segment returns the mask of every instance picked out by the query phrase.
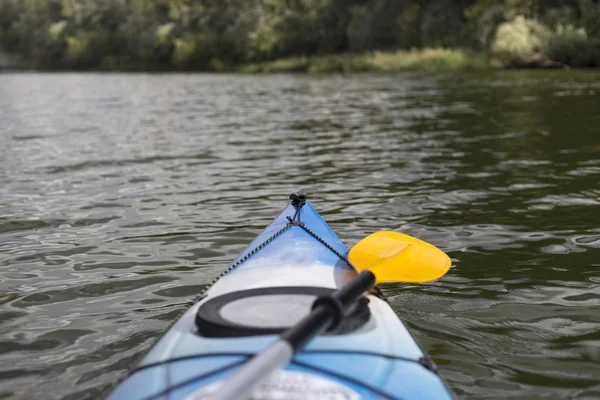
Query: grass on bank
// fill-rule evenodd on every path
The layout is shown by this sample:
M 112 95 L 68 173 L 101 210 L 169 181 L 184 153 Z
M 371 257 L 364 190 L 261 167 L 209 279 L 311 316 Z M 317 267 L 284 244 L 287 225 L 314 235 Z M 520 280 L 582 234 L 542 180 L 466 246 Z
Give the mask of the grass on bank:
M 419 71 L 438 72 L 487 69 L 500 66 L 486 55 L 465 50 L 457 49 L 432 48 L 419 50 L 415 49 L 408 51 L 401 50 L 390 52 L 378 52 L 354 54 L 350 53 L 331 55 L 287 58 L 268 62 L 247 65 L 241 68 L 241 72 L 256 73 L 295 72 L 324 73 L 329 72 L 380 72 Z

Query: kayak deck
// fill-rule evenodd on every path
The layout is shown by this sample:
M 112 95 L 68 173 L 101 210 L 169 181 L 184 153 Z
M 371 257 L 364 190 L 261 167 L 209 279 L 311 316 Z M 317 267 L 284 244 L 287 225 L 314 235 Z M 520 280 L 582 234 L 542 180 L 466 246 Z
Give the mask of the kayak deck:
M 204 304 L 229 294 L 268 288 L 292 288 L 305 287 L 337 289 L 357 275 L 345 259 L 348 250 L 308 201 L 300 210 L 300 224 L 289 223 L 296 215 L 297 208 L 289 204 L 262 233 L 234 260 L 233 267 L 204 293 L 203 297 L 178 320 L 147 354 L 141 362 L 111 395 L 109 399 L 183 399 L 214 383 L 229 377 L 252 356 L 266 349 L 279 335 L 266 334 L 232 337 L 210 337 L 199 333 L 196 321 L 198 311 Z M 433 367 L 387 302 L 369 293 L 367 307 L 370 314 L 367 323 L 348 333 L 319 335 L 309 342 L 284 369 L 299 376 L 319 377 L 325 381 L 337 383 L 356 395 L 353 399 L 451 399 L 451 396 Z M 308 309 L 290 316 L 290 325 L 308 313 Z M 304 394 L 304 398 L 320 398 L 314 392 L 312 396 Z M 302 384 L 312 385 L 310 379 Z M 312 386 L 318 387 L 316 379 Z

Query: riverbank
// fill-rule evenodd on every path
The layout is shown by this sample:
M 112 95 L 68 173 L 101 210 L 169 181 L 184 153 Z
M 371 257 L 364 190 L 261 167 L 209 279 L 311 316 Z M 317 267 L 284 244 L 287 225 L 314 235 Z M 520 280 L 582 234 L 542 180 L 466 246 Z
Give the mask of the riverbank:
M 315 56 L 286 58 L 267 62 L 250 64 L 240 67 L 239 71 L 250 73 L 296 72 L 319 73 L 341 72 L 345 73 L 358 72 L 390 72 L 415 71 L 440 72 L 489 69 L 503 67 L 500 63 L 484 54 L 466 50 L 454 49 L 430 48 L 432 49 L 414 49 L 409 51 L 401 50 L 387 52 L 349 53 L 334 55 Z
M 500 63 L 484 54 L 460 49 L 429 48 L 425 49 L 400 50 L 384 52 L 347 53 L 317 56 L 310 56 L 285 58 L 259 63 L 251 63 L 239 65 L 233 65 L 225 63 L 211 63 L 203 68 L 167 68 L 155 65 L 134 65 L 125 63 L 103 62 L 99 67 L 91 68 L 65 68 L 58 66 L 42 68 L 36 68 L 13 59 L 10 65 L 10 70 L 39 71 L 89 71 L 112 72 L 230 72 L 253 73 L 327 73 L 390 72 L 413 71 L 441 72 L 503 68 Z
M 58 64 L 41 67 L 32 65 L 25 61 L 4 55 L 4 62 L 0 64 L 0 71 L 89 72 L 147 72 L 151 73 L 176 72 L 248 73 L 252 74 L 271 73 L 358 73 L 362 72 L 383 73 L 390 73 L 408 71 L 435 72 L 452 72 L 500 69 L 535 69 L 556 68 L 569 69 L 568 65 L 553 61 L 541 53 L 535 53 L 508 63 L 482 52 L 476 52 L 466 49 L 427 48 L 421 49 L 332 54 L 316 56 L 304 56 L 284 58 L 259 63 L 233 64 L 222 62 L 202 62 L 198 65 L 189 65 L 184 68 L 176 68 L 165 65 L 119 62 L 108 55 L 98 66 L 84 68 Z

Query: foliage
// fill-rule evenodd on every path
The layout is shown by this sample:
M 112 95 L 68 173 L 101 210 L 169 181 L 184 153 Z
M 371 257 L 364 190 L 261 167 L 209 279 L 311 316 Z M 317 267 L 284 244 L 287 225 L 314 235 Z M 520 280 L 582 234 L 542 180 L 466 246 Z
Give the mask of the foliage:
M 590 0 L 579 0 L 578 4 L 579 8 L 580 17 L 578 22 L 580 26 L 584 28 L 588 35 L 597 39 L 600 38 L 600 5 L 597 0 L 596 1 Z M 567 23 L 570 21 L 563 21 L 563 23 Z
M 459 53 L 470 59 L 473 52 L 457 50 L 445 54 L 443 49 L 471 49 L 482 54 L 479 59 L 489 60 L 484 54 L 492 54 L 507 65 L 536 54 L 572 66 L 600 66 L 600 3 L 596 0 L 237 0 L 0 0 L 0 58 L 20 59 L 20 67 L 62 69 L 228 70 L 244 64 L 287 66 L 281 68 L 317 71 L 391 70 L 397 68 L 451 69 L 466 62 Z M 267 62 L 285 58 L 279 64 Z M 426 50 L 401 52 L 413 48 Z
M 491 42 L 499 25 L 505 21 L 506 8 L 504 4 L 499 4 L 493 0 L 480 0 L 471 7 L 465 10 L 465 15 L 470 23 L 468 24 L 469 36 L 473 38 L 472 46 L 478 49 L 487 49 Z
M 591 67 L 600 65 L 600 43 L 598 39 L 590 39 L 583 28 L 576 29 L 571 25 L 558 25 L 556 31 L 548 41 L 546 51 L 549 58 L 563 64 L 578 67 Z
M 414 2 L 408 2 L 401 10 L 396 18 L 397 29 L 398 45 L 400 48 L 407 49 L 411 47 L 421 45 L 421 37 L 419 27 L 419 22 L 421 15 L 421 4 Z
M 521 58 L 527 55 L 541 51 L 544 45 L 553 33 L 544 25 L 535 20 L 525 18 L 521 15 L 515 17 L 512 21 L 506 22 L 500 25 L 497 30 L 496 35 L 491 47 L 492 52 L 500 58 L 508 62 Z
M 427 46 L 457 47 L 464 42 L 462 35 L 465 23 L 464 14 L 461 7 L 457 7 L 457 1 L 453 0 L 436 0 L 430 2 L 424 13 L 421 24 L 421 31 L 423 43 Z

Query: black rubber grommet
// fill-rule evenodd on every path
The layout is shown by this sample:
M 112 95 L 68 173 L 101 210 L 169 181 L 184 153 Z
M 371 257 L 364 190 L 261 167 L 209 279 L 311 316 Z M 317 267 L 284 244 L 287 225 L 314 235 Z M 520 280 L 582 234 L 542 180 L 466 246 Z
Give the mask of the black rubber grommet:
M 339 326 L 345 315 L 344 309 L 342 303 L 336 298 L 328 295 L 326 296 L 321 296 L 316 299 L 313 304 L 312 307 L 313 310 L 320 306 L 326 306 L 333 310 L 334 314 L 333 319 L 330 325 L 326 330 L 335 330 Z

